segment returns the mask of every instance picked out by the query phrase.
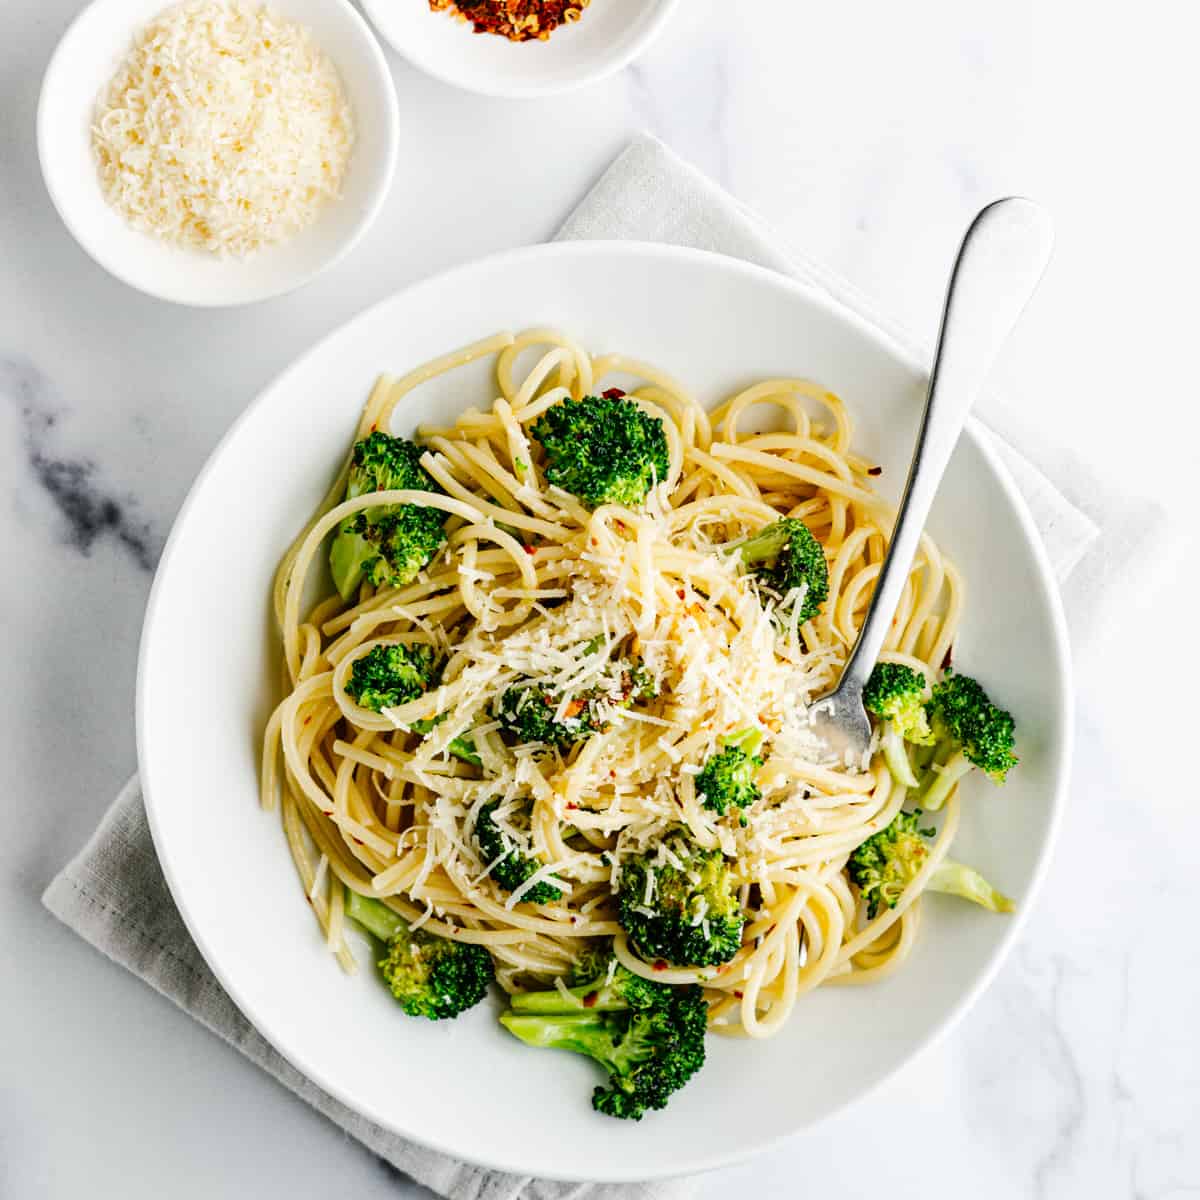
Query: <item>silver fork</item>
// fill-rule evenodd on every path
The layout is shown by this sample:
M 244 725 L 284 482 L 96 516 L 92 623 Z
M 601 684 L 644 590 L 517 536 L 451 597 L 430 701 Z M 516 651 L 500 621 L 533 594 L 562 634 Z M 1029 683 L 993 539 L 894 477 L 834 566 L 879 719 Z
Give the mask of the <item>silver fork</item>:
M 837 687 L 810 707 L 811 725 L 837 755 L 851 762 L 867 754 L 872 730 L 861 696 L 885 640 L 936 493 L 962 429 L 995 358 L 1037 286 L 1048 263 L 1053 240 L 1052 224 L 1046 211 L 1024 198 L 1005 198 L 989 204 L 975 218 L 964 236 L 949 282 L 925 405 L 905 489 L 867 615 Z

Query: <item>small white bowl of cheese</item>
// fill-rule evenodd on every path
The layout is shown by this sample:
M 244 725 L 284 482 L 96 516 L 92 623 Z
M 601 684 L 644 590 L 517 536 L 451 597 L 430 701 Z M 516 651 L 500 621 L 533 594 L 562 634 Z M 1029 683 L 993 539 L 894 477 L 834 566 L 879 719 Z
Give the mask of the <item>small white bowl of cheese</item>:
M 294 291 L 345 255 L 369 227 L 387 194 L 397 159 L 398 113 L 392 78 L 375 37 L 347 0 L 95 0 L 66 31 L 47 68 L 38 107 L 38 153 L 49 196 L 70 232 L 93 259 L 123 282 L 159 298 L 193 306 L 235 306 Z

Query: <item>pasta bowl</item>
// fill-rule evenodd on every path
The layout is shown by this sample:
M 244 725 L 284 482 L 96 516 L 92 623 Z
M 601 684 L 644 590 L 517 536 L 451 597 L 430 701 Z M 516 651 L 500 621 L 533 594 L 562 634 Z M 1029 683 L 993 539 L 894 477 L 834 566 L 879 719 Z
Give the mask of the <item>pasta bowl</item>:
M 268 597 L 276 564 L 331 483 L 376 375 L 398 373 L 504 328 L 558 325 L 589 348 L 656 363 L 708 405 L 757 378 L 807 376 L 838 392 L 856 420 L 855 448 L 881 466 L 880 491 L 895 498 L 904 477 L 926 382 L 921 369 L 860 320 L 806 287 L 746 263 L 679 248 L 597 242 L 559 244 L 503 254 L 420 283 L 375 306 L 308 352 L 249 406 L 204 467 L 175 523 L 149 601 L 139 663 L 137 717 L 139 761 L 151 828 L 168 883 L 193 938 L 232 999 L 284 1056 L 331 1094 L 384 1127 L 452 1155 L 516 1173 L 575 1179 L 630 1180 L 704 1170 L 736 1160 L 815 1124 L 868 1093 L 949 1028 L 986 986 L 1015 940 L 1045 872 L 1061 812 L 1070 748 L 1070 686 L 1063 621 L 1049 566 L 1030 517 L 981 433 L 970 427 L 956 450 L 931 519 L 930 532 L 966 577 L 967 603 L 954 654 L 1017 714 L 1020 765 L 1002 791 L 974 777 L 965 782 L 955 856 L 971 862 L 1018 902 L 1017 915 L 1002 918 L 936 895 L 922 902 L 920 936 L 905 968 L 870 987 L 825 987 L 802 997 L 789 1023 L 770 1041 L 709 1038 L 708 1064 L 666 1107 L 635 1124 L 597 1115 L 588 1104 L 595 1069 L 576 1056 L 530 1051 L 497 1027 L 498 996 L 448 1023 L 406 1018 L 369 968 L 350 978 L 339 971 L 306 907 L 276 814 L 259 808 L 258 737 L 279 693 Z M 420 423 L 449 424 L 468 404 L 490 405 L 495 386 L 483 362 L 410 391 L 394 414 L 393 430 L 408 434 Z M 281 428 L 288 430 L 289 454 L 275 454 Z

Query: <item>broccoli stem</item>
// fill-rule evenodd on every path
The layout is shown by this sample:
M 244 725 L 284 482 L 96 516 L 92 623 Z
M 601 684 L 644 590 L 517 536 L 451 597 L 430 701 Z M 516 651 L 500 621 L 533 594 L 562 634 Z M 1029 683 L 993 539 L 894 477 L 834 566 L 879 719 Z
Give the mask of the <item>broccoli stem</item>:
M 345 890 L 345 914 L 363 927 L 381 941 L 388 942 L 399 932 L 407 930 L 407 923 L 396 913 L 381 901 L 363 896 L 348 887 Z
M 1015 903 L 991 885 L 977 872 L 971 868 L 951 860 L 944 860 L 935 871 L 926 890 L 955 895 L 973 902 L 993 912 L 1008 913 L 1015 911 Z
M 919 743 L 914 746 L 910 758 L 914 771 L 922 778 L 934 760 L 937 753 L 937 746 L 935 741 L 928 743 Z
M 580 1054 L 599 1064 L 611 1075 L 621 1080 L 644 1054 L 634 1040 L 627 1040 L 613 1028 L 612 1019 L 598 1013 L 588 1013 L 572 1016 L 536 1016 L 510 1012 L 500 1015 L 500 1024 L 527 1045 L 550 1050 L 569 1050 L 574 1054 Z
M 549 1020 L 546 1016 L 524 1015 L 511 1011 L 503 1013 L 499 1019 L 501 1024 L 522 1041 L 531 1046 L 571 1050 L 610 1065 L 609 1057 L 605 1052 L 612 1041 L 607 1025 L 600 1016 L 587 1013 L 560 1016 L 558 1020 Z
M 334 584 L 343 600 L 349 602 L 355 595 L 363 579 L 363 562 L 373 554 L 371 548 L 363 537 L 340 528 L 330 548 L 330 569 Z
M 916 788 L 920 785 L 911 765 L 903 736 L 899 731 L 894 721 L 888 721 L 885 725 L 881 745 L 886 764 L 895 782 L 905 788 Z
M 777 522 L 744 541 L 737 549 L 743 563 L 748 566 L 757 563 L 775 561 L 791 536 L 790 531 L 782 522 Z
M 510 1001 L 513 1012 L 520 1014 L 576 1015 L 588 1012 L 603 1012 L 622 1011 L 629 1008 L 629 1004 L 615 987 L 606 985 L 599 987 L 585 986 L 572 989 L 566 994 L 556 988 L 511 995 Z
M 749 755 L 755 755 L 763 742 L 763 734 L 761 730 L 754 728 L 749 728 L 722 739 L 723 748 L 739 748 Z
M 963 751 L 958 751 L 940 768 L 935 760 L 926 779 L 926 789 L 920 799 L 921 807 L 927 811 L 937 811 L 941 809 L 959 780 L 973 768 Z

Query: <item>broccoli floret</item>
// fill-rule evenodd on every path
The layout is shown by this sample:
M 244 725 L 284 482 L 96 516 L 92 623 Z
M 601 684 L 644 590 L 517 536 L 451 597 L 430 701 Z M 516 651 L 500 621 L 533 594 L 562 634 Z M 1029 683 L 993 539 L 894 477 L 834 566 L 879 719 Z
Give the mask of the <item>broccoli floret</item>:
M 546 478 L 552 484 L 573 493 L 591 509 L 610 502 L 632 508 L 642 506 L 651 487 L 665 479 L 669 468 L 668 444 L 662 420 L 646 413 L 618 389 L 611 389 L 602 395 L 562 401 L 548 409 L 530 430 L 542 444 L 547 455 Z
M 401 587 L 411 581 L 439 550 L 445 540 L 444 525 L 447 515 L 439 509 L 415 504 L 377 506 L 353 515 L 340 524 L 330 548 L 330 567 L 335 585 L 344 600 L 350 600 L 364 579 L 375 586 Z M 442 490 L 419 464 L 423 450 L 412 442 L 376 431 L 354 445 L 345 500 L 372 492 L 403 489 L 438 492 Z
M 512 1009 L 500 1018 L 503 1025 L 528 1045 L 571 1050 L 596 1060 L 609 1074 L 608 1086 L 596 1087 L 592 1100 L 595 1110 L 618 1118 L 639 1120 L 646 1110 L 658 1110 L 704 1065 L 708 1007 L 698 985 L 676 986 L 646 981 L 618 966 L 609 982 L 607 965 L 602 956 L 596 960 L 597 975 L 565 995 L 557 989 L 517 994 L 512 999 Z
M 755 779 L 756 770 L 763 765 L 763 759 L 756 753 L 762 741 L 761 731 L 750 729 L 723 740 L 723 750 L 709 758 L 695 780 L 696 791 L 705 807 L 723 815 L 732 807 L 744 809 L 754 804 L 762 796 Z
M 876 664 L 863 692 L 863 702 L 868 711 L 884 719 L 895 723 L 904 739 L 921 744 L 931 744 L 934 740 L 924 707 L 925 678 L 920 672 L 904 664 L 891 662 L 881 662 Z
M 669 845 L 680 867 L 668 861 L 659 862 L 655 850 L 630 860 L 621 871 L 619 887 L 619 921 L 637 951 L 648 959 L 662 959 L 679 966 L 702 966 L 723 964 L 733 958 L 740 947 L 744 918 L 726 860 L 719 850 L 705 850 L 688 843 L 684 836 L 674 836 Z
M 621 663 L 620 681 L 616 688 L 598 685 L 571 697 L 560 720 L 557 715 L 564 696 L 555 687 L 530 681 L 515 683 L 502 694 L 496 709 L 496 716 L 504 728 L 524 742 L 539 742 L 565 749 L 608 728 L 605 708 L 628 706 L 637 700 L 654 698 L 655 692 L 652 679 L 640 662 Z
M 424 644 L 404 645 L 375 645 L 368 653 L 354 660 L 345 690 L 358 705 L 378 712 L 384 708 L 398 706 L 416 698 L 427 691 L 437 676 L 437 661 L 432 647 Z
M 1014 720 L 1010 713 L 994 705 L 978 682 L 966 675 L 952 674 L 934 688 L 931 705 L 937 749 L 934 761 L 922 782 L 921 802 L 926 809 L 933 811 L 940 809 L 959 780 L 974 767 L 978 767 L 994 781 L 1001 784 L 1018 760 L 1014 752 Z
M 491 876 L 506 892 L 515 892 L 543 866 L 537 859 L 526 855 L 517 848 L 495 822 L 494 813 L 501 801 L 497 800 L 484 805 L 480 810 L 475 825 L 475 835 L 484 864 L 491 864 Z M 540 905 L 559 900 L 563 892 L 544 878 L 523 893 L 521 901 Z
M 592 987 L 598 979 L 607 981 L 608 970 L 613 959 L 611 938 L 601 938 L 589 941 L 581 952 L 578 959 L 569 970 L 567 980 L 570 987 Z
M 861 844 L 852 854 L 847 865 L 848 878 L 856 885 L 866 905 L 868 919 L 873 919 L 882 906 L 893 908 L 925 862 L 929 851 L 924 839 L 935 834 L 932 828 L 920 829 L 921 809 L 910 812 L 899 812 L 890 825 Z M 970 867 L 944 859 L 934 872 L 925 890 L 956 895 L 996 912 L 1014 912 L 1014 903 L 994 888 Z
M 562 702 L 562 694 L 553 687 L 530 682 L 514 684 L 502 694 L 495 713 L 502 727 L 519 738 L 522 743 L 535 742 L 566 748 L 607 727 L 591 694 L 571 698 L 560 721 L 555 717 Z
M 350 599 L 355 589 L 364 579 L 375 587 L 401 587 L 410 582 L 435 557 L 445 540 L 443 526 L 445 515 L 440 510 L 413 505 L 400 505 L 373 520 L 365 513 L 357 513 L 343 525 L 343 534 L 349 525 L 355 542 L 352 553 L 358 556 L 359 578 L 348 584 L 349 591 L 343 598 Z M 336 540 L 330 563 L 335 564 Z
M 482 1001 L 494 976 L 494 966 L 490 955 L 483 946 L 451 941 L 422 929 L 412 930 L 404 919 L 380 901 L 362 896 L 348 888 L 345 892 L 345 914 L 386 945 L 377 964 L 392 993 L 407 1015 L 437 1020 L 453 1018 Z
M 928 722 L 924 703 L 925 679 L 921 673 L 906 665 L 892 662 L 877 663 L 864 689 L 862 698 L 865 708 L 884 722 L 882 747 L 889 770 L 898 784 L 907 788 L 916 788 L 919 782 L 914 772 L 905 747 L 906 741 L 924 745 L 933 744 L 935 738 Z
M 740 556 L 740 561 L 771 589 L 785 597 L 794 589 L 803 588 L 803 597 L 800 602 L 799 621 L 807 621 L 817 615 L 829 594 L 828 567 L 822 546 L 803 522 L 793 518 L 782 518 L 735 546 L 732 551 Z

